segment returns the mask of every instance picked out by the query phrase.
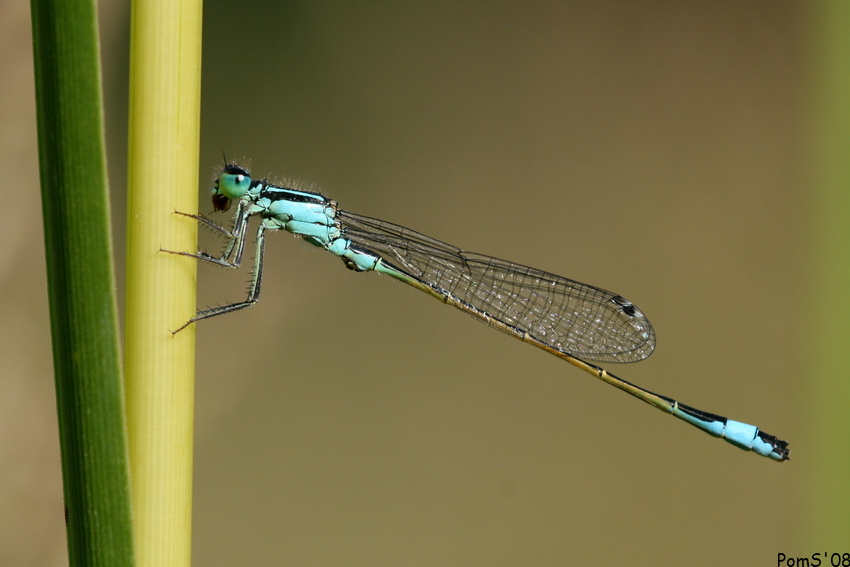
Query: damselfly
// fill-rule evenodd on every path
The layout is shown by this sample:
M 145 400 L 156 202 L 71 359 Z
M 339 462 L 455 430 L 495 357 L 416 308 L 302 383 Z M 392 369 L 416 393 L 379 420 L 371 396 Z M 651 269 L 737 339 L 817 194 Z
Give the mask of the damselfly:
M 235 164 L 226 164 L 213 185 L 212 199 L 215 212 L 227 211 L 236 200 L 233 228 L 227 229 L 202 216 L 181 213 L 224 235 L 228 243 L 219 257 L 204 253 L 173 252 L 229 268 L 240 268 L 251 216 L 260 217 L 255 240 L 256 256 L 247 300 L 200 311 L 174 333 L 194 322 L 252 306 L 259 300 L 263 271 L 265 232 L 283 229 L 342 258 L 347 268 L 360 272 L 373 271 L 385 274 L 423 291 L 497 329 L 562 358 L 598 378 L 733 445 L 779 461 L 789 460 L 788 443 L 749 425 L 687 406 L 624 381 L 591 362 L 634 362 L 647 358 L 654 350 L 656 337 L 652 326 L 639 308 L 618 294 L 529 267 L 460 249 L 404 227 L 341 210 L 335 202 L 315 192 L 275 185 L 265 180 L 252 179 L 248 170 Z

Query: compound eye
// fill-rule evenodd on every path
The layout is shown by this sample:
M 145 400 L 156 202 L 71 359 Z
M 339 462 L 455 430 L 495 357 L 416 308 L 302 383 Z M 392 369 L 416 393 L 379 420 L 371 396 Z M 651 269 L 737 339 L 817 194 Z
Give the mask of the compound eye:
M 241 199 L 249 189 L 252 182 L 251 178 L 245 171 L 238 168 L 231 167 L 224 170 L 220 176 L 217 185 L 219 193 L 231 199 Z

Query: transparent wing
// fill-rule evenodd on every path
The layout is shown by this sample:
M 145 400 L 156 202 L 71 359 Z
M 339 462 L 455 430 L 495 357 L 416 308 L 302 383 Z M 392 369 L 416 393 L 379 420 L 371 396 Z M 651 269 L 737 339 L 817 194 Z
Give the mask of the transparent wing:
M 346 238 L 359 247 L 372 251 L 398 270 L 420 282 L 441 296 L 449 296 L 472 309 L 463 309 L 479 319 L 494 319 L 542 344 L 576 357 L 601 362 L 632 362 L 645 359 L 654 351 L 655 333 L 650 323 L 640 310 L 624 298 L 614 293 L 526 266 L 463 250 L 398 225 L 339 210 L 337 216 Z

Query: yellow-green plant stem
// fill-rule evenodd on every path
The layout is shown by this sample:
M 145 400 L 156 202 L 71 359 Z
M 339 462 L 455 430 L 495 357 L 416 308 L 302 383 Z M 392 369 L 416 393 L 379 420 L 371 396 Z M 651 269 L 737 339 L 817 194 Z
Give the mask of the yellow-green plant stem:
M 850 358 L 846 352 L 850 343 L 850 294 L 850 133 L 850 4 L 844 0 L 825 0 L 807 6 L 811 16 L 809 32 L 811 62 L 807 67 L 810 71 L 812 135 L 806 146 L 811 158 L 814 186 L 802 188 L 809 191 L 812 214 L 811 265 L 800 271 L 811 275 L 812 290 L 807 296 L 811 318 L 805 333 L 807 360 L 803 367 L 818 369 L 805 378 L 809 394 L 808 412 L 801 420 L 808 432 L 808 452 L 813 461 L 806 469 L 808 490 L 803 496 L 809 512 L 806 539 L 800 546 L 826 553 L 846 553 L 850 529 L 850 411 Z
M 192 259 L 159 252 L 160 248 L 175 250 L 195 250 L 197 226 L 187 218 L 173 214 L 175 210 L 194 212 L 197 206 L 200 96 L 201 0 L 150 0 L 133 2 L 131 16 L 131 57 L 128 186 L 128 230 L 125 370 L 135 542 L 138 565 L 145 567 L 188 567 L 191 562 L 191 517 L 194 374 L 194 328 L 189 328 L 174 336 L 170 333 L 195 313 L 196 266 Z
M 111 245 L 96 14 L 94 0 L 32 0 L 32 13 L 40 172 L 50 313 L 70 567 L 87 566 L 128 566 L 133 564 L 133 544 L 116 303 Z

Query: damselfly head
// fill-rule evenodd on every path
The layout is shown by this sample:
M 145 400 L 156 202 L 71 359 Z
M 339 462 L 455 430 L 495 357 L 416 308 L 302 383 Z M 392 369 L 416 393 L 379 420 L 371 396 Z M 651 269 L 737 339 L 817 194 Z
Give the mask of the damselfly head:
M 215 181 L 212 196 L 213 205 L 216 212 L 221 212 L 226 211 L 230 208 L 231 200 L 236 199 L 241 199 L 249 189 L 252 183 L 252 179 L 248 170 L 234 164 L 227 164 Z

